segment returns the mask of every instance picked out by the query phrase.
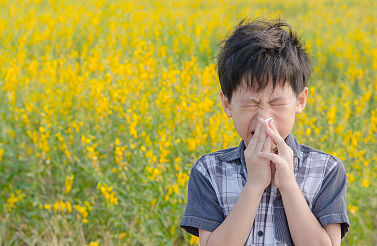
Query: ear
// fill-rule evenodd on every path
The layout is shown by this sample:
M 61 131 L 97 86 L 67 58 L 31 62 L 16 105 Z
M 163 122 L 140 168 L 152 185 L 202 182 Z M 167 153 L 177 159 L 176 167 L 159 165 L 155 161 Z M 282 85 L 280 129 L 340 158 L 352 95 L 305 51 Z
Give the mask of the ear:
M 308 89 L 306 86 L 304 89 L 298 96 L 296 107 L 296 114 L 300 114 L 304 109 L 305 108 L 308 94 Z
M 223 93 L 224 92 L 220 91 L 220 95 L 223 108 L 224 111 L 228 118 L 231 118 L 232 116 L 232 114 L 229 100 L 228 99 Z

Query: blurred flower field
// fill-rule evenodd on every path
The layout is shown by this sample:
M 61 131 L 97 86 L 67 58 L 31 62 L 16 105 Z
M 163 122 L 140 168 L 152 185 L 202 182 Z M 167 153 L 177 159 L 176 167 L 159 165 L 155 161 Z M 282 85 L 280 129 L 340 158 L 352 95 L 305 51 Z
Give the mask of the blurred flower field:
M 184 211 L 189 171 L 194 162 L 202 155 L 219 149 L 237 146 L 240 140 L 231 122 L 222 112 L 215 64 L 219 41 L 244 17 L 281 17 L 300 32 L 313 58 L 313 74 L 311 78 L 308 104 L 304 114 L 298 117 L 293 131 L 300 142 L 336 155 L 344 162 L 348 175 L 348 212 L 351 222 L 350 231 L 343 241 L 343 245 L 377 245 L 377 213 L 377 140 L 377 2 L 364 0 L 308 1 L 185 0 L 181 1 L 52 0 L 0 0 L 0 245 L 197 245 L 198 239 L 190 236 L 178 227 Z

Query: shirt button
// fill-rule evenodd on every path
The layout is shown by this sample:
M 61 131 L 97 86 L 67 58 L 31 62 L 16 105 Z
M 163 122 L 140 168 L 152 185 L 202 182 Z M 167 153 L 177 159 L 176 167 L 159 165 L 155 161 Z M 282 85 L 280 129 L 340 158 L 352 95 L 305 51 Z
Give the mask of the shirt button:
M 264 235 L 263 231 L 258 231 L 257 235 L 260 237 L 262 237 Z

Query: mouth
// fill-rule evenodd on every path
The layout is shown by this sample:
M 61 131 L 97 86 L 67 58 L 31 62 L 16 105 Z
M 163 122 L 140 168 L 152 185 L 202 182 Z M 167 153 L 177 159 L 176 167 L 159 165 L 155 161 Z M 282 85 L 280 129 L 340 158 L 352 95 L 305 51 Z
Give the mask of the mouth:
M 276 147 L 274 147 L 271 149 L 271 153 L 273 153 L 278 154 L 278 148 Z

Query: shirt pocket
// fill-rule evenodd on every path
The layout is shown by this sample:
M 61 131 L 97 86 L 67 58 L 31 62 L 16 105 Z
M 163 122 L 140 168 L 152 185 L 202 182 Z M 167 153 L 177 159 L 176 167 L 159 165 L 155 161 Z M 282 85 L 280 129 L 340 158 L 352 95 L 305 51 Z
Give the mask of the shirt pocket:
M 283 202 L 281 197 L 279 197 L 275 199 L 274 204 L 274 233 L 275 239 L 286 244 L 288 246 L 293 246 L 294 244 L 290 234 L 289 228 L 283 205 Z

